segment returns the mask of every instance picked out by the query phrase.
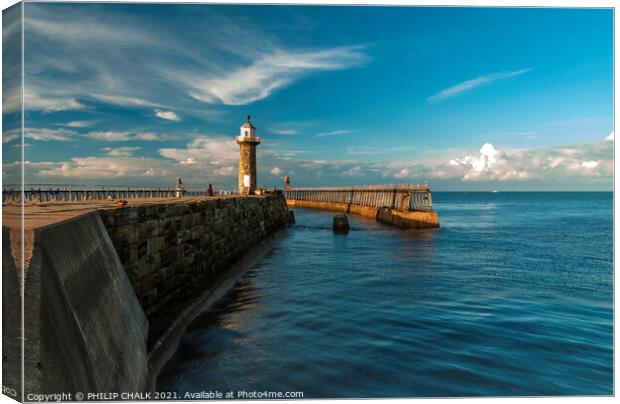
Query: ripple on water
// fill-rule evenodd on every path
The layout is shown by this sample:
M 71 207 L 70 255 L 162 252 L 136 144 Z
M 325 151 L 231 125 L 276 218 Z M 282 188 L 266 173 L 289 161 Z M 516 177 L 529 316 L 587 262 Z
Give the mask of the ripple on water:
M 296 209 L 297 223 L 218 305 L 195 320 L 185 334 L 180 349 L 159 378 L 159 389 L 180 391 L 235 390 L 303 391 L 306 397 L 416 397 L 502 395 L 608 395 L 613 393 L 612 242 L 612 194 L 437 193 L 433 198 L 443 226 L 437 231 L 405 232 L 352 216 L 349 236 L 335 236 L 331 229 L 332 213 Z

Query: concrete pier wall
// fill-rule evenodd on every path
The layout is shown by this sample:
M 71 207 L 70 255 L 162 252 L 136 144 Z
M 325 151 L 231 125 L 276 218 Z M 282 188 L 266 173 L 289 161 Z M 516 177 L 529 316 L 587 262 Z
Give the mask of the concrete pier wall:
M 344 203 L 330 202 L 319 202 L 303 200 L 287 199 L 288 207 L 294 207 L 326 210 L 354 214 L 377 220 L 381 222 L 403 228 L 415 229 L 434 228 L 439 228 L 439 219 L 436 211 L 404 211 L 386 208 L 378 208 L 367 206 Z
M 25 395 L 67 392 L 140 392 L 152 388 L 149 342 L 154 332 L 166 335 L 166 328 L 183 309 L 189 298 L 202 294 L 203 301 L 214 289 L 223 294 L 221 279 L 234 270 L 232 265 L 276 231 L 290 224 L 292 219 L 282 193 L 275 193 L 262 196 L 203 199 L 99 210 L 78 217 L 35 229 L 33 253 L 25 277 Z M 20 306 L 18 294 L 3 294 L 4 306 L 14 311 Z M 3 277 L 11 284 L 17 283 L 11 272 L 16 267 L 10 262 L 3 262 Z M 3 366 L 6 370 L 15 369 L 15 361 L 4 361 Z M 13 332 L 4 335 L 19 333 L 18 324 L 7 325 Z M 159 347 L 167 342 L 157 339 Z
M 95 212 L 35 230 L 35 246 L 32 259 L 26 271 L 24 312 L 25 318 L 25 399 L 30 394 L 44 394 L 68 392 L 118 392 L 144 388 L 148 377 L 146 341 L 148 330 L 147 320 L 98 213 Z
M 2 231 L 2 246 L 3 250 L 2 263 L 2 383 L 4 389 L 3 393 L 16 400 L 21 400 L 22 389 L 21 382 L 22 367 L 21 336 L 21 320 L 22 312 L 20 292 L 20 282 L 18 276 L 18 271 L 11 253 L 11 233 L 9 228 L 3 226 Z

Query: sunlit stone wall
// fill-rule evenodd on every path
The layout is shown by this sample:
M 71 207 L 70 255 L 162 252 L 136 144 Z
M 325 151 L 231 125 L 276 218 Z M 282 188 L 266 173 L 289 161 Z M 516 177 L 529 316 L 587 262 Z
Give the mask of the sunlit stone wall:
M 228 265 L 261 240 L 275 231 L 288 225 L 292 220 L 282 193 L 271 193 L 261 196 L 216 198 L 188 203 L 175 203 L 147 206 L 133 206 L 102 212 L 101 216 L 141 304 L 149 319 L 172 301 L 179 300 L 207 287 L 224 275 Z

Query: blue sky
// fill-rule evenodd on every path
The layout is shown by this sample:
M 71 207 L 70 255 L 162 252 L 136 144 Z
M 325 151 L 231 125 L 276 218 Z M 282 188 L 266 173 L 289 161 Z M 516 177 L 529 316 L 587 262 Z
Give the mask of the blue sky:
M 433 190 L 610 190 L 613 184 L 613 75 L 612 10 L 602 9 L 553 9 L 370 7 L 66 4 L 26 3 L 25 12 L 26 171 L 29 183 L 167 185 L 180 175 L 187 184 L 235 187 L 238 149 L 233 139 L 248 113 L 264 141 L 259 147 L 259 186 L 280 185 L 284 176 L 289 174 L 294 185 L 328 185 L 429 182 Z M 14 166 L 8 151 L 18 140 L 18 133 L 5 122 L 14 109 L 5 101 L 4 166 L 6 183 Z M 11 86 L 5 84 L 5 100 L 11 99 Z

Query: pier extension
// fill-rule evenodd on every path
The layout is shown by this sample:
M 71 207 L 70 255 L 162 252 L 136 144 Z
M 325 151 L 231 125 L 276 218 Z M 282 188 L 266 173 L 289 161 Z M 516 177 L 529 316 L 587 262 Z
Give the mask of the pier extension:
M 427 183 L 414 185 L 393 185 L 342 187 L 296 188 L 289 188 L 284 191 L 289 207 L 311 208 L 355 214 L 374 219 L 384 223 L 403 228 L 414 229 L 439 228 L 439 217 L 432 207 L 432 195 Z

